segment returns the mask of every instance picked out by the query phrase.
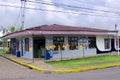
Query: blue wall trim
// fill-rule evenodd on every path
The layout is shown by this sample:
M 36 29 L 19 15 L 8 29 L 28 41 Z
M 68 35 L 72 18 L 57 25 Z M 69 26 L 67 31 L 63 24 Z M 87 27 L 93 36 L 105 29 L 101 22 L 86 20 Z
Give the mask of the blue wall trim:
M 112 50 L 108 51 L 100 51 L 97 47 L 97 54 L 100 54 L 112 52 L 110 51 Z
M 112 39 L 111 40 L 111 51 L 116 51 L 115 46 L 114 40 L 115 41 L 116 40 Z

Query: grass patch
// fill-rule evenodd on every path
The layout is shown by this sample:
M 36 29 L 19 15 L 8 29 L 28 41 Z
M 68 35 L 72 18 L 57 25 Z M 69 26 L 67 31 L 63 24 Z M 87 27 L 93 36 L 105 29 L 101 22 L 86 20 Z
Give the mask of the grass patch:
M 109 63 L 103 64 L 105 63 L 101 64 L 97 64 L 93 66 L 94 65 L 89 66 L 91 65 L 87 66 L 86 66 L 82 67 L 84 66 L 80 67 L 76 67 L 75 69 L 79 69 L 88 68 L 96 68 L 102 66 L 112 66 L 118 64 L 120 64 L 120 62 L 115 62 L 113 63 Z
M 108 62 L 113 63 L 115 61 L 119 61 L 120 60 L 120 56 L 106 55 L 103 56 L 99 56 L 93 57 L 82 58 L 73 60 L 66 60 L 60 61 L 48 62 L 48 64 L 52 65 L 54 67 L 67 68 L 76 68 L 84 66 L 91 66 L 92 65 L 93 66 L 102 65 L 108 64 L 104 62 Z M 103 64 L 102 63 L 103 61 Z

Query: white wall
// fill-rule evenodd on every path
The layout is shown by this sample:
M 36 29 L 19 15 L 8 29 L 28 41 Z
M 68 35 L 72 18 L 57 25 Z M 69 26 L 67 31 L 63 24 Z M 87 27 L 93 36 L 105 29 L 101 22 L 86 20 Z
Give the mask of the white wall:
M 110 38 L 107 36 L 96 36 L 96 42 L 97 48 L 101 51 L 107 51 L 111 50 L 111 46 L 110 47 L 109 49 L 105 49 L 104 39 L 106 38 Z M 111 43 L 109 44 L 111 45 Z M 111 42 L 111 41 L 110 40 L 110 42 Z

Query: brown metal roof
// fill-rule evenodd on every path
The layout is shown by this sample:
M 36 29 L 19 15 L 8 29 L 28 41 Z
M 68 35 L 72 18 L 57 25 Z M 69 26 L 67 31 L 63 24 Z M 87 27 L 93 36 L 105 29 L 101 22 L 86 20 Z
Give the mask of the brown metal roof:
M 62 25 L 54 24 L 52 25 L 44 25 L 40 26 L 27 29 L 28 30 L 33 30 L 46 31 L 86 31 L 99 32 L 109 32 L 109 30 L 97 29 L 93 28 L 79 27 L 72 26 L 68 26 Z
M 110 34 L 115 35 L 112 33 L 115 33 L 119 31 L 114 31 L 99 29 L 92 28 L 80 27 L 70 26 L 60 25 L 54 24 L 52 25 L 44 25 L 40 26 L 27 29 L 20 31 L 5 35 L 5 36 L 2 37 L 7 38 L 12 38 L 29 35 L 42 35 L 40 34 L 45 35 L 60 34 L 71 34 L 69 35 L 73 34 L 71 35 L 76 34 L 91 35 L 106 35 Z

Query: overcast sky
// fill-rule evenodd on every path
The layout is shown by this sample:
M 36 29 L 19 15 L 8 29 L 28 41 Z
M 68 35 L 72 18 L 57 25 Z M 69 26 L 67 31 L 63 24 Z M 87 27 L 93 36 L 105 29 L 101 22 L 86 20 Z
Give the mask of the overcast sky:
M 96 13 L 89 13 L 90 15 L 81 15 L 84 14 L 89 14 L 87 13 L 91 11 L 85 12 L 79 10 L 81 9 L 72 9 L 64 7 L 59 7 L 47 5 L 33 3 L 27 2 L 26 5 L 27 7 L 43 9 L 52 10 L 56 10 L 66 12 L 70 12 L 68 13 L 62 13 L 46 11 L 34 10 L 26 9 L 25 12 L 25 28 L 26 28 L 43 25 L 46 24 L 50 25 L 51 24 L 57 24 L 66 25 L 75 26 L 86 27 L 95 28 L 106 29 L 113 30 L 115 24 L 119 24 L 118 25 L 117 29 L 120 29 L 120 4 L 119 6 L 120 0 L 77 0 L 79 1 L 75 0 L 28 0 L 31 1 L 39 1 L 51 3 L 55 4 L 56 3 L 65 4 L 74 6 L 78 6 L 81 7 L 94 9 L 99 10 L 104 10 L 112 12 L 115 12 L 113 13 L 108 13 L 110 12 L 104 13 L 105 12 L 93 11 Z M 0 26 L 7 27 L 14 26 L 19 27 L 17 26 L 21 26 L 21 9 L 19 8 L 10 7 L 0 6 Z M 3 4 L 7 5 L 20 6 L 21 4 L 20 0 L 0 0 L 0 5 Z M 103 16 L 89 16 L 91 15 L 101 15 Z

